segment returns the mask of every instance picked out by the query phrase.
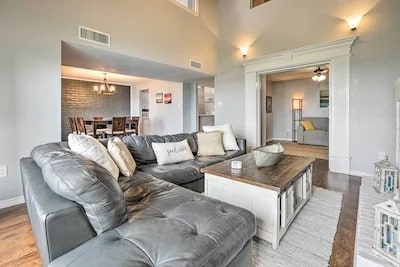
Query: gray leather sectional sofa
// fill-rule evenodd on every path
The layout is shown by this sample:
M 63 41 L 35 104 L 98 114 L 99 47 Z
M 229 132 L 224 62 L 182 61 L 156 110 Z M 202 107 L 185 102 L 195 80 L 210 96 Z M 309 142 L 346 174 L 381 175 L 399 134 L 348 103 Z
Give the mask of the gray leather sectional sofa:
M 138 170 L 130 177 L 120 177 L 118 183 L 108 175 L 102 167 L 70 151 L 65 143 L 52 143 L 34 149 L 31 157 L 21 159 L 21 171 L 25 198 L 33 231 L 41 258 L 44 266 L 214 266 L 252 266 L 252 237 L 255 233 L 256 225 L 254 215 L 248 211 L 202 195 Z M 64 188 L 63 179 L 77 183 L 84 183 L 79 189 L 87 186 L 88 190 L 79 190 L 76 201 L 72 201 L 55 193 Z M 117 203 L 114 209 L 96 217 L 94 212 L 83 207 L 93 207 L 91 201 L 108 197 Z M 95 183 L 104 187 L 100 193 L 96 191 Z M 137 140 L 124 140 L 132 146 L 132 142 L 142 143 Z M 99 231 L 99 223 L 108 227 Z M 151 162 L 141 165 L 151 167 Z
M 205 167 L 213 164 L 245 154 L 246 148 L 246 140 L 244 139 L 237 138 L 237 142 L 240 150 L 232 151 L 226 151 L 226 155 L 222 156 L 197 157 L 197 142 L 196 133 L 184 133 L 180 134 L 161 136 L 156 135 L 140 136 L 127 136 L 122 139 L 132 154 L 137 164 L 137 169 L 158 178 L 181 186 L 197 192 L 204 192 L 204 175 L 200 170 Z M 195 155 L 195 159 L 174 164 L 162 165 L 157 165 L 156 158 L 151 145 L 152 142 L 178 142 L 183 140 L 187 139 L 192 151 Z

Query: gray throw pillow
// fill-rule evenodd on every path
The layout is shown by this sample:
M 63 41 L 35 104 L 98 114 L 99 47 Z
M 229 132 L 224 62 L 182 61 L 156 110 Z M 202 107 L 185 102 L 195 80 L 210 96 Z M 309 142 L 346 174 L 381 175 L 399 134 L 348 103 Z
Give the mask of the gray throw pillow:
M 152 148 L 152 142 L 160 143 L 164 143 L 164 139 L 157 135 L 136 136 L 130 135 L 131 136 L 126 136 L 122 138 L 123 141 L 132 155 L 138 165 L 143 164 L 150 164 L 156 162 L 156 157 Z
M 122 191 L 117 182 L 108 171 L 96 163 L 77 154 L 71 151 L 56 151 L 48 153 L 47 159 L 44 163 L 42 169 L 43 176 L 46 182 L 55 193 L 65 198 L 76 202 L 82 206 L 92 226 L 98 234 L 118 226 L 127 220 L 126 205 Z
M 59 142 L 55 143 L 49 143 L 41 145 L 34 147 L 32 151 L 31 152 L 31 156 L 36 163 L 40 168 L 42 168 L 44 164 L 48 159 L 49 155 L 50 157 L 50 152 L 52 152 L 70 150 L 66 142 L 65 143 Z

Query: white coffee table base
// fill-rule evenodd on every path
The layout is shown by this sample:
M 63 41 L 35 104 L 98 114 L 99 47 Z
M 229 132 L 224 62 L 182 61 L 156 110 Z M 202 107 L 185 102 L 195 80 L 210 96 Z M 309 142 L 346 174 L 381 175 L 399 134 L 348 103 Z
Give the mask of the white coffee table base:
M 256 236 L 264 240 L 271 242 L 274 249 L 277 248 L 281 239 L 300 210 L 311 197 L 312 193 L 312 164 L 304 172 L 299 174 L 292 184 L 280 192 L 235 180 L 205 173 L 205 195 L 246 209 L 255 214 L 257 222 L 257 229 Z

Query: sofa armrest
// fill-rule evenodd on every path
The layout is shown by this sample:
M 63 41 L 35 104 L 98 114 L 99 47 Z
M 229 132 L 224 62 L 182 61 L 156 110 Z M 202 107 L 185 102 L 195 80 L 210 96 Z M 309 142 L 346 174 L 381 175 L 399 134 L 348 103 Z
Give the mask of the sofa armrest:
M 21 173 L 23 184 L 23 189 L 29 217 L 43 266 L 47 266 L 52 261 L 56 258 L 72 250 L 96 235 L 81 206 L 74 202 L 61 197 L 53 192 L 44 181 L 40 167 L 30 158 L 25 158 L 20 160 Z
M 302 125 L 298 125 L 297 128 L 297 142 L 301 144 L 305 143 L 304 142 L 304 127 Z
M 247 146 L 247 142 L 246 139 L 240 138 L 236 138 L 237 143 L 240 149 L 241 150 L 245 152 L 246 153 Z

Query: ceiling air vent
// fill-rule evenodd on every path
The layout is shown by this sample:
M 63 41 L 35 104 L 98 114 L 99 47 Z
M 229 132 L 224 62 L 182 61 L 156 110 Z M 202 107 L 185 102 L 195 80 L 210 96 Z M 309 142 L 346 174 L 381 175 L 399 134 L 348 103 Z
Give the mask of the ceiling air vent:
M 192 68 L 199 69 L 203 69 L 203 63 L 201 62 L 196 61 L 192 60 L 190 60 L 190 67 Z
M 110 46 L 110 35 L 93 29 L 85 27 L 79 25 L 78 28 L 78 37 L 79 39 L 91 42 L 108 46 Z

